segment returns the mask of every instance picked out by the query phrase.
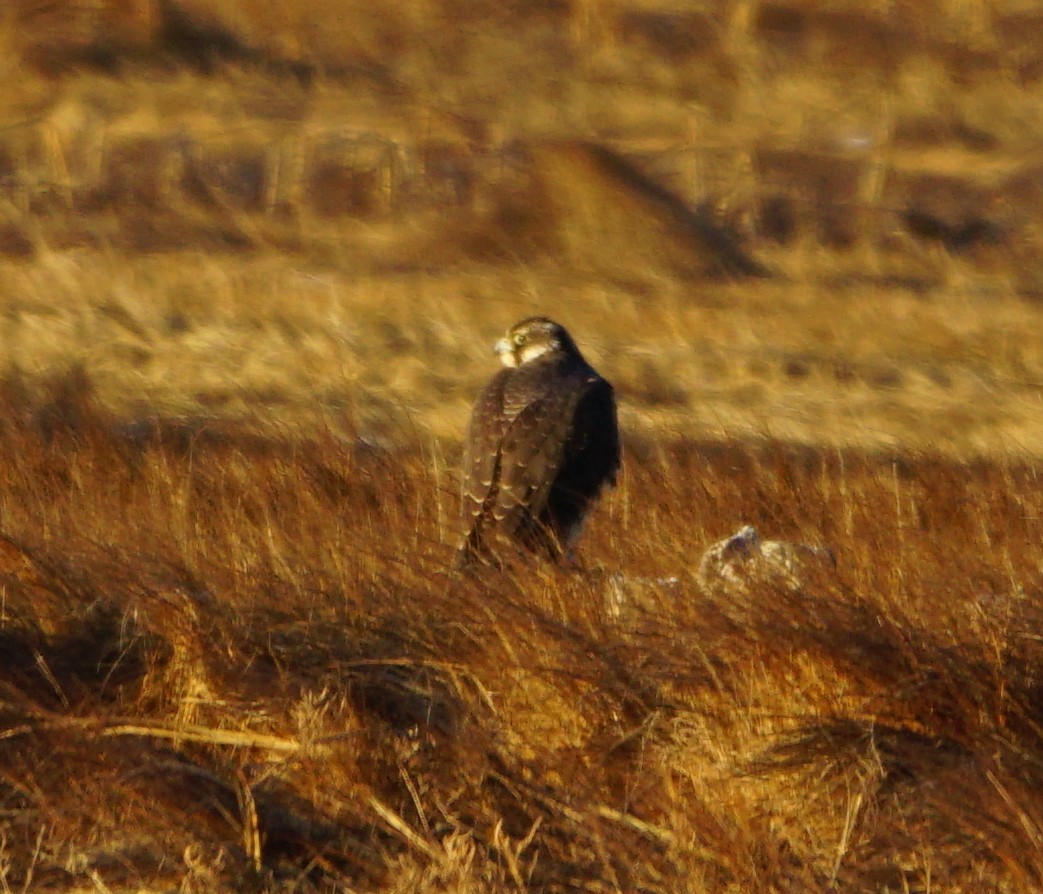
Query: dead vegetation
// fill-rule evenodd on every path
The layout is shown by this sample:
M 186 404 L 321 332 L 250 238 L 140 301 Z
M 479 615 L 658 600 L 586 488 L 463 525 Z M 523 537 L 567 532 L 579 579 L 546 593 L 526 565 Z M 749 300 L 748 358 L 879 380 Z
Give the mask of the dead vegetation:
M 0 328 L 7 368 L 47 376 L 83 365 L 106 407 L 128 415 L 277 416 L 280 424 L 355 425 L 380 442 L 423 431 L 457 439 L 471 394 L 488 371 L 480 348 L 511 319 L 551 311 L 612 361 L 612 380 L 626 393 L 629 429 L 710 438 L 765 435 L 802 443 L 939 449 L 964 456 L 1043 452 L 1037 401 L 1043 363 L 1034 334 L 1041 324 L 1038 49 L 1020 33 L 1033 14 L 1017 3 L 847 4 L 707 3 L 685 10 L 653 3 L 401 4 L 392 12 L 357 3 L 280 4 L 144 0 L 134 3 L 12 3 L 0 23 L 12 87 L 0 101 L 0 270 L 6 286 Z
M 0 10 L 0 375 L 0 889 L 15 891 L 1035 891 L 1043 887 L 1040 716 L 1042 357 L 1040 15 L 1031 2 L 661 2 L 601 0 L 268 3 L 261 0 L 16 0 Z M 582 546 L 584 574 L 524 566 L 471 582 L 447 574 L 457 508 L 457 448 L 470 400 L 491 369 L 486 345 L 511 322 L 540 311 L 562 319 L 618 390 L 627 454 L 621 485 L 599 506 Z M 828 546 L 833 558 L 715 588 L 698 579 L 703 550 L 748 523 L 771 541 Z
M 1014 463 L 798 451 L 779 445 L 630 444 L 625 482 L 604 502 L 584 544 L 584 576 L 536 565 L 469 582 L 449 577 L 447 524 L 456 502 L 427 457 L 406 448 L 387 453 L 333 432 L 278 439 L 243 430 L 163 421 L 130 429 L 92 404 L 88 380 L 55 384 L 39 403 L 8 382 L 3 395 L 3 626 L 0 767 L 5 882 L 11 889 L 62 890 L 102 885 L 111 890 L 675 890 L 902 890 L 1031 890 L 1041 884 L 1038 672 L 1040 492 L 1034 469 Z M 699 553 L 737 516 L 784 536 L 832 544 L 838 564 L 796 586 L 765 583 L 720 592 L 698 585 Z M 611 575 L 674 582 L 632 590 L 619 612 L 608 610 Z

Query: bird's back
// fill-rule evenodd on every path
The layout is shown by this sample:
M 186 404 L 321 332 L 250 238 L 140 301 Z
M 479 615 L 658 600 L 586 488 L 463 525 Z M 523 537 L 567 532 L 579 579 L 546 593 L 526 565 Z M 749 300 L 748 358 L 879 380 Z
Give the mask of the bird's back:
M 562 354 L 542 357 L 521 367 L 501 370 L 480 393 L 471 417 L 464 460 L 462 553 L 481 552 L 488 535 L 493 532 L 533 548 L 557 553 L 568 543 L 590 504 L 605 483 L 613 480 L 619 465 L 619 446 L 613 390 L 579 355 Z

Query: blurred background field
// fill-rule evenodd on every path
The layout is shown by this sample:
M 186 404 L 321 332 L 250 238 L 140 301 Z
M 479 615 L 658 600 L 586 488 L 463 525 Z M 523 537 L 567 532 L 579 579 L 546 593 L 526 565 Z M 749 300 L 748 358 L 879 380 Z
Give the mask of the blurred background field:
M 568 325 L 620 391 L 628 430 L 716 438 L 768 436 L 810 444 L 909 446 L 968 454 L 1040 452 L 1041 312 L 1043 57 L 1039 6 L 1017 0 L 905 3 L 720 2 L 681 3 L 611 0 L 375 4 L 167 0 L 17 1 L 0 19 L 6 88 L 0 113 L 0 260 L 3 276 L 2 363 L 31 377 L 82 364 L 106 403 L 127 414 L 252 415 L 288 422 L 347 414 L 374 438 L 399 439 L 402 428 L 458 439 L 472 394 L 491 368 L 488 344 L 512 321 L 533 312 L 552 312 Z
M 7 0 L 0 16 L 0 891 L 539 892 L 1034 892 L 1043 888 L 1043 718 L 1040 683 L 1043 505 L 1036 465 L 1043 450 L 1043 9 L 1036 0 L 412 0 Z M 491 345 L 513 321 L 536 312 L 559 318 L 618 392 L 627 459 L 620 485 L 600 504 L 580 545 L 584 574 L 522 565 L 473 581 L 446 576 L 455 526 L 459 446 L 472 398 L 494 368 Z M 836 561 L 764 579 L 749 568 L 721 581 L 698 572 L 704 548 L 750 522 L 766 537 L 830 549 Z

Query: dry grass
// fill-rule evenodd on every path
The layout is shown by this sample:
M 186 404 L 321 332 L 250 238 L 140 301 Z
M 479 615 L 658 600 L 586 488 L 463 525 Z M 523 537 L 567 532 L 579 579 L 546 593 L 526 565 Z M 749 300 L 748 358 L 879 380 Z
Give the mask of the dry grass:
M 1035 891 L 1043 887 L 1039 656 L 1041 543 L 1043 257 L 1040 11 L 1028 0 L 895 2 L 578 0 L 271 3 L 263 0 L 17 0 L 0 11 L 0 541 L 0 891 Z M 481 581 L 450 578 L 460 434 L 472 395 L 491 370 L 487 347 L 512 321 L 539 311 L 560 318 L 619 391 L 626 469 L 582 541 L 583 574 L 519 567 Z M 830 545 L 838 567 L 737 592 L 703 587 L 695 577 L 703 548 L 745 523 L 772 537 Z
M 239 890 L 344 890 L 737 890 L 983 890 L 1031 890 L 1043 882 L 1040 860 L 1038 651 L 1041 499 L 1034 469 L 1012 462 L 959 463 L 930 455 L 873 459 L 857 453 L 632 441 L 624 484 L 605 501 L 584 545 L 585 575 L 529 567 L 477 582 L 449 578 L 446 521 L 455 503 L 439 459 L 407 448 L 388 453 L 335 433 L 264 439 L 234 426 L 170 424 L 128 428 L 97 409 L 83 377 L 56 383 L 42 404 L 9 381 L 3 399 L 3 675 L 1 777 L 6 885 L 55 890 L 98 882 L 114 890 Z M 796 591 L 706 592 L 693 580 L 700 550 L 734 519 L 835 548 L 839 564 Z
M 0 330 L 7 368 L 49 376 L 83 364 L 106 405 L 127 414 L 265 415 L 308 425 L 347 412 L 372 439 L 397 438 L 402 427 L 456 438 L 471 394 L 489 370 L 482 346 L 514 319 L 541 310 L 561 316 L 601 360 L 626 397 L 629 429 L 710 438 L 768 435 L 809 444 L 907 446 L 971 455 L 1043 452 L 1039 420 L 1041 254 L 1039 57 L 1021 35 L 1034 14 L 1014 3 L 817 8 L 796 2 L 708 4 L 685 13 L 670 6 L 588 2 L 446 8 L 434 1 L 377 11 L 363 4 L 196 3 L 144 0 L 137 3 L 16 3 L 6 16 L 10 74 L 0 135 L 0 269 L 6 288 Z M 389 432 L 387 406 L 401 408 Z

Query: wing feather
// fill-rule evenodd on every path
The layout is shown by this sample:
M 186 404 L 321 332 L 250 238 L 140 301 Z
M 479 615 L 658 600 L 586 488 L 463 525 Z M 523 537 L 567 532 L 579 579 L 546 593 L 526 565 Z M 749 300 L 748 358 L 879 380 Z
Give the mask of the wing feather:
M 509 421 L 504 412 L 504 386 L 510 370 L 505 369 L 496 375 L 481 392 L 474 406 L 468 428 L 463 464 L 463 481 L 462 520 L 466 535 L 470 534 L 476 520 L 486 509 L 487 502 L 498 486 L 500 458 L 499 447 Z
M 553 489 L 569 453 L 590 456 L 589 447 L 577 444 L 577 435 L 585 439 L 593 431 L 607 432 L 608 442 L 600 445 L 599 470 L 592 470 L 598 479 L 590 489 L 594 495 L 606 478 L 612 478 L 618 465 L 618 443 L 615 431 L 615 408 L 611 387 L 583 362 L 579 365 L 567 360 L 553 363 L 534 363 L 518 368 L 501 370 L 480 393 L 472 414 L 464 453 L 463 484 L 463 554 L 480 551 L 486 530 L 492 529 L 509 538 L 543 537 L 537 531 L 546 520 Z
M 573 379 L 560 380 L 526 405 L 509 426 L 501 443 L 500 485 L 493 513 L 503 531 L 510 535 L 540 516 L 546 506 L 552 485 L 560 468 L 578 395 Z

